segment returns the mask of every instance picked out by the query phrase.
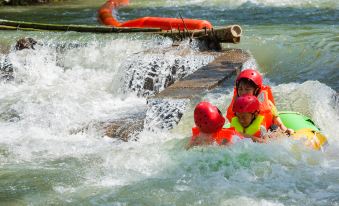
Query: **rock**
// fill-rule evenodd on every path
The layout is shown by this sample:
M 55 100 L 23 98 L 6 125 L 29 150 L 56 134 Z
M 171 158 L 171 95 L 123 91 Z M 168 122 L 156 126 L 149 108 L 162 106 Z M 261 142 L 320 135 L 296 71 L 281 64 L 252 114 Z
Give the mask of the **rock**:
M 14 79 L 13 74 L 13 66 L 9 59 L 7 55 L 3 55 L 5 56 L 0 57 L 0 81 L 10 81 Z
M 70 131 L 71 134 L 75 134 L 84 132 L 88 132 L 90 130 L 94 129 L 94 130 L 99 132 L 101 136 L 106 136 L 124 141 L 124 142 L 132 140 L 137 140 L 138 138 L 138 133 L 140 133 L 144 128 L 144 121 L 146 113 L 146 111 L 144 111 L 134 114 L 130 114 L 129 116 L 119 119 L 113 120 L 109 120 L 102 122 L 91 122 L 84 127 L 79 129 L 74 129 Z
M 103 128 L 105 130 L 104 135 L 113 138 L 117 138 L 121 140 L 126 142 L 132 139 L 133 140 L 137 140 L 138 138 L 138 133 L 139 133 L 143 130 L 144 126 L 144 120 L 142 119 L 135 120 L 131 119 L 122 119 L 124 120 L 119 120 L 110 122 L 108 123 L 104 123 Z
M 334 108 L 337 112 L 338 114 L 339 112 L 339 93 L 337 93 L 333 95 L 332 98 L 332 103 Z
M 0 57 L 0 81 L 10 81 L 14 79 L 13 72 L 14 72 L 12 63 L 6 54 L 5 54 L 1 56 Z M 34 47 L 37 43 L 37 41 L 32 38 L 26 37 L 18 40 L 15 46 L 15 50 L 31 49 L 35 49 Z
M 34 47 L 37 43 L 37 41 L 32 38 L 28 37 L 24 37 L 26 38 L 22 38 L 18 40 L 15 46 L 16 51 L 17 50 L 30 49 L 35 49 Z

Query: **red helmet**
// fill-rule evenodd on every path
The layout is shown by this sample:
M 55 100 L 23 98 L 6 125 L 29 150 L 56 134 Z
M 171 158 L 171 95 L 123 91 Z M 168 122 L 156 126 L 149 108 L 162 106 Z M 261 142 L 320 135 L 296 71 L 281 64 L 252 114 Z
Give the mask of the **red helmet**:
M 252 69 L 245 69 L 239 74 L 236 80 L 236 85 L 238 86 L 240 80 L 244 78 L 251 80 L 255 84 L 259 87 L 257 88 L 261 88 L 263 83 L 262 75 L 256 70 Z
M 238 97 L 235 102 L 233 106 L 233 112 L 244 113 L 244 112 L 253 113 L 260 110 L 259 109 L 260 104 L 256 96 L 250 95 L 244 95 L 239 97 Z
M 208 102 L 201 102 L 195 107 L 194 114 L 194 120 L 196 125 L 200 130 L 201 131 L 205 133 L 212 133 L 216 132 L 222 128 L 225 122 L 225 119 L 218 108 L 215 106 Z

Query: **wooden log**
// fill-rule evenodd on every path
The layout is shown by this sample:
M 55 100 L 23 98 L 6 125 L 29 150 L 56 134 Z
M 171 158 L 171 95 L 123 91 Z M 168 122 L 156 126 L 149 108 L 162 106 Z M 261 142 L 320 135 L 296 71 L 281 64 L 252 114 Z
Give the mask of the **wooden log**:
M 50 31 L 70 31 L 83 32 L 104 33 L 124 33 L 145 32 L 157 32 L 161 31 L 160 29 L 148 28 L 120 28 L 104 26 L 99 26 L 77 25 L 70 25 L 52 24 L 36 23 L 30 22 L 14 21 L 4 20 L 0 20 L 0 25 L 7 26 L 15 27 L 17 29 L 47 30 Z
M 198 30 L 180 31 L 176 30 L 170 31 L 164 31 L 155 33 L 166 37 L 170 37 L 179 40 L 183 38 L 193 38 L 201 40 L 209 40 L 224 43 L 238 43 L 240 42 L 240 38 L 242 34 L 242 30 L 240 26 L 238 25 L 229 25 L 231 26 L 215 28 L 208 30 Z
M 8 26 L 0 25 L 0 30 L 18 30 L 18 28 L 12 26 Z M 29 28 L 22 28 L 19 30 L 30 31 L 40 31 L 40 30 Z
M 188 38 L 192 38 L 197 39 L 203 41 L 208 41 L 208 45 L 211 42 L 218 44 L 221 43 L 239 43 L 242 32 L 242 28 L 238 25 L 234 25 L 207 30 L 200 30 L 180 31 L 176 30 L 170 31 L 162 31 L 161 29 L 151 28 L 129 28 L 117 27 L 99 26 L 77 25 L 46 24 L 42 23 L 25 22 L 19 21 L 0 20 L 0 30 L 16 30 L 36 31 L 40 30 L 55 31 L 72 31 L 81 32 L 104 33 L 129 33 L 142 32 L 144 33 L 160 35 L 165 37 L 169 37 L 175 40 L 182 40 Z

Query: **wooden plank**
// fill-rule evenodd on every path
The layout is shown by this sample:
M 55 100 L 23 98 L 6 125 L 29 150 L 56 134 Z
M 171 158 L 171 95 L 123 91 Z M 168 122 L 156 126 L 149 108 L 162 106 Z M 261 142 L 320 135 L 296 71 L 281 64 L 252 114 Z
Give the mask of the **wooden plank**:
M 157 34 L 177 40 L 181 40 L 183 38 L 195 38 L 195 39 L 208 41 L 224 43 L 238 43 L 240 42 L 240 38 L 242 34 L 242 30 L 240 26 L 238 25 L 231 25 L 229 26 L 218 27 L 211 29 L 204 30 L 200 30 L 178 31 L 179 30 L 167 31 L 158 32 L 154 33 Z
M 240 49 L 228 49 L 230 50 L 223 51 L 223 53 L 212 62 L 205 66 L 199 69 L 195 72 L 170 86 L 163 91 L 151 98 L 188 98 L 190 99 L 201 94 L 203 92 L 207 90 L 213 89 L 225 80 L 236 74 L 236 71 L 240 69 L 243 63 L 249 58 L 249 54 Z

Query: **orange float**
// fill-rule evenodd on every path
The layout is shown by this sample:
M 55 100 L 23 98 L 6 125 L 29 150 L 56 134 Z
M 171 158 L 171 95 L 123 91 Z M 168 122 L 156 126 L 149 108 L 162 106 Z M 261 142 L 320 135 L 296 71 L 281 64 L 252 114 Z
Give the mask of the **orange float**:
M 99 16 L 99 19 L 103 24 L 116 27 L 121 27 L 144 28 L 159 28 L 163 30 L 175 30 L 177 29 L 182 30 L 186 29 L 189 30 L 193 30 L 210 29 L 213 27 L 211 23 L 205 20 L 189 19 L 174 18 L 152 17 L 144 17 L 132 20 L 127 21 L 122 23 L 118 21 L 113 17 L 112 12 L 117 8 L 123 6 L 128 5 L 129 1 L 127 0 L 109 0 L 103 5 L 102 5 L 98 12 Z

